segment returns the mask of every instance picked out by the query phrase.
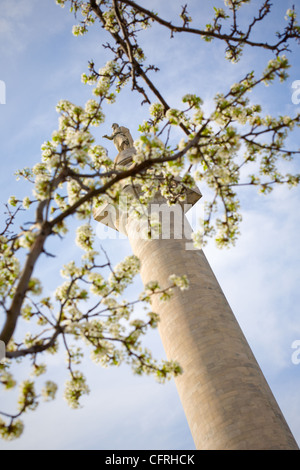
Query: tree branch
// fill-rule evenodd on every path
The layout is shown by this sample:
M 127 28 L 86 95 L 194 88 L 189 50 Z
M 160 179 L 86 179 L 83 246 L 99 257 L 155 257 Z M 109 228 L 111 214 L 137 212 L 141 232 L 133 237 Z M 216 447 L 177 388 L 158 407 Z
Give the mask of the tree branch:
M 255 24 L 266 16 L 267 12 L 261 9 L 259 13 L 260 17 L 255 19 L 249 28 L 247 34 L 237 37 L 235 37 L 232 32 L 230 35 L 212 31 L 208 31 L 200 29 L 174 25 L 172 23 L 165 20 L 156 14 L 138 4 L 131 0 L 118 0 L 122 3 L 132 7 L 138 11 L 146 15 L 155 22 L 171 30 L 172 33 L 186 33 L 195 35 L 199 35 L 203 37 L 219 39 L 228 43 L 233 42 L 239 44 L 245 44 L 254 47 L 263 48 L 274 52 L 280 52 L 279 47 L 289 39 L 292 38 L 300 39 L 300 34 L 293 33 L 288 35 L 288 31 L 282 36 L 281 40 L 273 44 L 252 41 L 248 39 Z

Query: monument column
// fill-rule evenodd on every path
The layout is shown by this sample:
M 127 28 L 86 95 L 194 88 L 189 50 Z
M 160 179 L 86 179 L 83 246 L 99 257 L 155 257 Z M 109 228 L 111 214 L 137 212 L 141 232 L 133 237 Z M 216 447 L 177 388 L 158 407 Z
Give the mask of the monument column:
M 169 277 L 174 274 L 179 276 L 186 275 L 190 283 L 189 289 L 184 291 L 176 289 L 170 300 L 166 302 L 160 301 L 158 297 L 153 299 L 153 310 L 160 315 L 159 330 L 168 359 L 178 361 L 183 369 L 183 374 L 175 379 L 178 391 L 197 450 L 298 450 L 297 444 L 250 348 L 210 266 L 202 250 L 191 250 L 191 229 L 181 206 L 169 207 L 164 203 L 163 212 L 165 220 L 169 225 L 170 232 L 168 237 L 164 237 L 165 231 L 163 226 L 162 235 L 153 239 L 145 239 L 137 220 L 121 213 L 114 221 L 106 219 L 109 206 L 100 208 L 95 214 L 96 220 L 103 222 L 127 234 L 134 253 L 141 261 L 141 276 L 145 285 L 151 281 L 158 281 L 162 289 L 170 286 Z M 201 197 L 196 188 L 187 197 L 187 202 L 196 202 Z M 159 195 L 152 205 L 157 211 L 161 211 L 163 199 Z M 128 162 L 129 151 L 119 154 L 119 159 Z M 181 230 L 177 227 L 179 213 Z
M 149 240 L 138 238 L 136 221 L 128 219 L 127 234 L 134 253 L 141 260 L 141 274 L 144 285 L 154 280 L 159 282 L 162 288 L 168 287 L 170 274 L 187 275 L 190 283 L 189 289 L 185 291 L 176 290 L 170 300 L 166 302 L 159 301 L 158 297 L 153 300 L 152 307 L 160 316 L 159 331 L 168 359 L 178 361 L 183 369 L 183 374 L 175 379 L 178 391 L 197 449 L 202 450 L 244 450 L 299 449 L 251 350 L 208 262 L 203 252 L 186 250 L 186 246 L 192 244 L 189 238 Z

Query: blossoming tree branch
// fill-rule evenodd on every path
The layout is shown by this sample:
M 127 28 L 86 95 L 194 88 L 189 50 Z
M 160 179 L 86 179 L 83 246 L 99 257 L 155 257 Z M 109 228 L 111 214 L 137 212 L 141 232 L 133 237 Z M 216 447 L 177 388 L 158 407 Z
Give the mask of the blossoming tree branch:
M 126 290 L 139 272 L 140 262 L 132 255 L 113 267 L 105 250 L 97 250 L 91 222 L 94 210 L 108 200 L 118 206 L 124 183 L 142 185 L 143 195 L 135 202 L 137 218 L 158 191 L 173 205 L 183 199 L 186 189 L 204 183 L 210 188 L 211 200 L 207 201 L 203 233 L 195 235 L 195 244 L 212 235 L 220 247 L 233 245 L 238 237 L 241 213 L 238 191 L 240 187 L 249 186 L 267 194 L 277 185 L 299 185 L 300 175 L 287 170 L 284 174 L 280 169 L 299 155 L 299 150 L 288 146 L 287 139 L 300 121 L 300 116 L 265 116 L 261 105 L 250 100 L 249 93 L 261 86 L 288 79 L 290 43 L 300 41 L 300 30 L 295 9 L 288 9 L 280 29 L 263 42 L 256 40 L 256 32 L 273 10 L 270 0 L 263 1 L 244 29 L 239 26 L 239 15 L 251 0 L 225 0 L 224 8 L 214 8 L 210 24 L 194 25 L 186 4 L 178 13 L 178 22 L 172 22 L 137 2 L 129 0 L 57 0 L 57 5 L 69 7 L 82 20 L 72 29 L 75 36 L 87 34 L 91 25 L 98 27 L 100 37 L 106 39 L 105 48 L 112 54 L 108 64 L 97 64 L 97 56 L 89 63 L 87 72 L 82 75 L 83 82 L 92 86 L 93 97 L 83 107 L 67 101 L 58 102 L 57 109 L 59 119 L 58 128 L 42 146 L 42 159 L 34 167 L 21 169 L 16 177 L 24 178 L 33 189 L 22 201 L 12 196 L 5 210 L 5 221 L 0 231 L 0 309 L 4 320 L 0 338 L 6 345 L 6 359 L 0 366 L 0 385 L 8 390 L 17 386 L 10 367 L 25 358 L 31 359 L 33 375 L 20 385 L 20 397 L 14 414 L 0 408 L 0 436 L 5 439 L 18 438 L 23 431 L 22 415 L 29 410 L 35 410 L 42 397 L 47 401 L 55 398 L 58 385 L 49 379 L 41 391 L 37 391 L 34 378 L 47 372 L 46 353 L 57 354 L 59 344 L 66 350 L 70 379 L 66 385 L 65 396 L 71 407 L 78 408 L 82 396 L 90 392 L 83 373 L 77 370 L 83 355 L 81 341 L 91 349 L 93 359 L 104 366 L 116 366 L 124 362 L 131 365 L 136 374 L 152 374 L 162 381 L 181 373 L 180 364 L 155 360 L 150 351 L 143 347 L 142 338 L 149 329 L 157 327 L 159 316 L 151 310 L 151 298 L 158 295 L 167 302 L 174 289 L 188 289 L 188 279 L 172 275 L 169 287 L 164 290 L 153 280 L 134 302 L 125 299 Z M 218 41 L 227 59 L 236 62 L 251 49 L 266 51 L 269 55 L 265 70 L 259 75 L 251 69 L 224 93 L 216 93 L 213 112 L 205 112 L 201 96 L 187 93 L 183 96 L 181 109 L 172 107 L 155 83 L 156 64 L 147 64 L 140 38 L 153 24 L 170 31 L 170 40 L 179 33 L 183 40 L 192 36 L 198 40 L 200 48 L 207 42 Z M 103 103 L 108 102 L 113 105 L 122 89 L 128 87 L 141 96 L 141 103 L 150 108 L 148 118 L 139 128 L 140 136 L 135 142 L 134 165 L 129 168 L 116 167 L 101 144 L 93 137 L 93 128 L 104 124 Z M 41 281 L 34 274 L 38 264 L 54 256 L 48 249 L 49 240 L 66 238 L 69 222 L 74 215 L 79 221 L 76 236 L 77 245 L 83 250 L 81 264 L 71 262 L 60 269 L 64 280 L 57 288 L 54 297 L 44 297 Z M 137 320 L 134 314 L 137 303 L 146 306 L 148 314 Z M 22 337 L 18 331 L 25 320 L 29 326 L 29 333 Z M 181 184 L 174 187 L 174 178 L 182 176 Z M 24 210 L 28 211 L 28 224 L 24 223 Z M 181 136 L 174 144 L 174 139 L 180 132 Z

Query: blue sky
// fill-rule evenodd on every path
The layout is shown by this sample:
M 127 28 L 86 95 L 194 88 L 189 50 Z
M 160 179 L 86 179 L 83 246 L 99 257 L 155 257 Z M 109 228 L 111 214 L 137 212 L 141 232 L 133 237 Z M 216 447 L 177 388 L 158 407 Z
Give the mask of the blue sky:
M 299 444 L 300 442 L 300 366 L 292 363 L 292 342 L 300 339 L 299 244 L 300 219 L 299 214 L 300 191 L 279 188 L 266 198 L 247 188 L 240 194 L 243 211 L 242 235 L 234 249 L 219 251 L 210 242 L 205 251 L 209 261 Z M 87 61 L 93 58 L 99 68 L 110 58 L 100 45 L 107 40 L 94 27 L 85 38 L 73 38 L 71 31 L 75 19 L 65 9 L 60 9 L 53 0 L 0 0 L 0 80 L 5 81 L 7 90 L 6 105 L 0 105 L 0 153 L 2 161 L 0 199 L 4 202 L 13 194 L 22 198 L 28 193 L 28 186 L 16 182 L 13 173 L 19 168 L 39 162 L 41 145 L 57 127 L 56 103 L 62 98 L 81 104 L 91 97 L 91 89 L 81 83 L 81 74 L 87 71 Z M 13 443 L 0 442 L 1 449 L 194 449 L 193 443 L 174 383 L 163 386 L 156 384 L 152 378 L 135 378 L 128 367 L 106 370 L 94 366 L 87 357 L 81 368 L 88 379 L 92 394 L 83 401 L 84 407 L 78 411 L 70 411 L 62 398 L 62 386 L 55 403 L 41 405 L 37 412 L 26 415 L 24 436 Z M 150 63 L 158 63 L 161 70 L 155 77 L 155 83 L 162 89 L 170 104 L 176 108 L 185 92 L 194 92 L 201 96 L 209 111 L 215 93 L 226 90 L 252 68 L 262 70 L 270 57 L 267 53 L 249 50 L 240 64 L 232 65 L 224 60 L 223 46 L 216 43 L 209 45 L 181 35 L 169 42 L 169 33 L 155 30 L 145 33 L 144 44 L 146 55 Z M 117 154 L 112 144 L 102 141 L 101 136 L 110 132 L 111 124 L 117 122 L 130 128 L 134 137 L 138 137 L 137 127 L 147 116 L 147 107 L 140 107 L 140 98 L 127 90 L 122 93 L 116 105 L 105 107 L 106 123 L 94 134 L 101 144 L 106 145 L 112 158 Z M 293 81 L 300 79 L 299 50 L 293 46 L 292 69 L 286 84 L 268 88 L 262 87 L 252 96 L 253 101 L 262 102 L 266 113 L 294 114 L 299 110 L 291 101 Z M 102 240 L 114 263 L 131 252 L 128 240 Z M 190 0 L 190 9 L 196 26 L 198 19 L 202 25 L 213 6 L 224 2 L 202 2 Z M 62 356 L 49 357 L 48 377 L 63 384 L 67 376 Z M 45 258 L 39 268 L 47 279 L 45 290 L 53 291 L 60 265 Z M 149 5 L 171 18 L 180 8 L 182 1 L 174 0 L 165 2 L 147 0 L 142 4 Z M 284 1 L 277 5 L 274 15 L 259 33 L 263 39 L 293 1 Z M 67 262 L 77 256 L 77 246 L 69 244 L 58 247 L 59 262 Z M 158 358 L 165 356 L 158 333 L 154 332 L 146 339 Z M 0 405 L 13 406 L 13 396 L 1 391 Z M 194 227 L 206 194 L 202 187 L 203 199 L 190 215 Z M 299 130 L 289 141 L 296 149 L 299 144 Z M 25 363 L 18 379 L 25 379 L 28 369 Z M 248 6 L 245 10 L 245 22 L 252 10 Z

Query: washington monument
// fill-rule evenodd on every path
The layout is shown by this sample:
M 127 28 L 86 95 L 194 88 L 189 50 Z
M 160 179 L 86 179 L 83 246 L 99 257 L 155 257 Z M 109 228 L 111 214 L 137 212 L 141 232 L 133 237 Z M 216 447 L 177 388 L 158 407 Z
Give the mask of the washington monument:
M 197 450 L 299 450 L 296 442 L 237 321 L 207 260 L 202 250 L 190 250 L 192 231 L 184 213 L 184 207 L 189 207 L 199 201 L 201 194 L 197 187 L 186 192 L 186 204 L 178 205 L 177 211 L 181 212 L 182 236 L 178 237 L 171 206 L 169 220 L 171 225 L 168 238 L 163 236 L 148 239 L 140 233 L 140 227 L 136 219 L 121 211 L 115 217 L 108 217 L 110 205 L 102 206 L 95 211 L 95 219 L 125 234 L 129 239 L 133 252 L 141 260 L 141 276 L 145 285 L 151 281 L 157 281 L 165 289 L 169 284 L 169 278 L 173 273 L 179 276 L 186 275 L 190 283 L 189 289 L 184 291 L 177 290 L 167 303 L 155 298 L 152 304 L 153 311 L 160 315 L 159 330 L 168 359 L 178 361 L 184 373 L 175 379 L 178 391 Z M 134 153 L 133 141 L 127 128 L 121 127 L 115 124 L 112 137 L 104 136 L 113 140 L 119 153 L 115 160 L 116 165 L 131 166 Z M 156 195 L 151 205 L 159 209 L 164 201 L 162 195 Z M 130 187 L 124 187 L 124 192 L 130 191 Z

